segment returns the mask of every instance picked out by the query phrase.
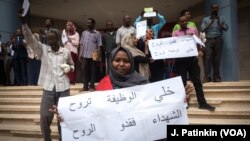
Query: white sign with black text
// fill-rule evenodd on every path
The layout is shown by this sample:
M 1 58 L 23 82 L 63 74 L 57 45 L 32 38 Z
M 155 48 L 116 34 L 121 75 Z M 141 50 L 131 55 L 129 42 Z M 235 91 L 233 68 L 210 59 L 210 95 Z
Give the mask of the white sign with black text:
M 58 108 L 60 114 L 64 120 L 61 124 L 62 130 L 62 137 L 63 141 L 98 141 L 102 140 L 109 141 L 149 141 L 166 138 L 166 130 L 168 124 L 188 124 L 188 120 L 186 107 L 186 103 L 184 103 L 185 95 L 185 90 L 180 76 L 173 78 L 153 83 L 126 88 L 106 91 L 98 91 L 66 97 L 60 98 Z
M 136 25 L 136 38 L 138 39 L 145 36 L 146 35 L 147 25 L 147 21 L 145 20 L 143 21 L 137 22 Z
M 161 59 L 176 58 L 189 57 L 194 56 L 198 56 L 197 43 L 194 37 L 192 36 L 177 36 L 179 37 L 174 37 L 158 39 L 149 40 L 149 48 L 153 59 L 156 60 Z

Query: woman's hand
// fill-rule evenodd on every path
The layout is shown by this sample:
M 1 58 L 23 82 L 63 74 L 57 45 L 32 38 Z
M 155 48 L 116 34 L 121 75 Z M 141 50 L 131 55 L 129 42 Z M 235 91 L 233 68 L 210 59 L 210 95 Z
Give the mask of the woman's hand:
M 194 89 L 194 86 L 190 84 L 187 84 L 185 87 L 186 97 L 185 98 L 185 102 L 189 104 L 189 103 L 191 99 L 191 94 Z
M 57 106 L 56 105 L 52 105 L 54 106 L 50 109 L 49 110 L 49 111 L 54 113 L 55 115 L 56 113 L 56 118 L 58 122 L 63 122 L 63 118 L 59 115 L 57 108 Z

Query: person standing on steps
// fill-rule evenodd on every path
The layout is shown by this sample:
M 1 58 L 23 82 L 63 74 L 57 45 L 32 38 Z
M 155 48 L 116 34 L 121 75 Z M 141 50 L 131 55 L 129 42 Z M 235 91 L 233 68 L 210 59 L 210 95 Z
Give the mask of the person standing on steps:
M 80 61 L 82 66 L 83 82 L 83 91 L 89 91 L 87 90 L 93 91 L 95 90 L 95 86 L 94 84 L 96 80 L 96 75 L 97 61 L 99 61 L 99 59 L 95 60 L 93 57 L 93 53 L 97 53 L 96 54 L 98 57 L 101 51 L 102 42 L 101 33 L 95 29 L 95 20 L 92 18 L 88 18 L 87 23 L 87 29 L 84 31 L 83 31 L 81 36 L 80 43 L 79 60 Z M 90 85 L 89 83 L 90 81 Z
M 201 109 L 205 109 L 210 111 L 214 111 L 215 109 L 216 108 L 212 106 L 207 103 L 205 98 L 200 77 L 200 68 L 198 64 L 198 58 L 195 56 L 191 57 L 179 58 L 174 59 L 176 60 L 176 72 L 178 76 L 179 74 L 182 78 L 184 85 L 185 86 L 187 82 L 187 73 L 189 73 L 191 80 L 192 81 L 195 88 L 196 96 L 199 104 L 199 108 Z M 177 30 L 172 33 L 172 36 L 180 36 L 191 35 L 189 36 L 196 35 L 196 37 L 198 33 L 196 29 L 192 28 L 188 28 L 187 25 L 188 20 L 186 16 L 181 16 L 179 19 L 179 23 L 181 27 L 181 29 Z M 201 50 L 198 48 L 199 55 L 200 54 L 202 54 Z
M 228 30 L 228 26 L 224 18 L 224 17 L 218 15 L 219 9 L 219 5 L 215 3 L 211 5 L 211 15 L 203 19 L 201 27 L 202 31 L 206 33 L 206 44 L 204 60 L 205 60 L 205 77 L 204 82 L 212 82 L 210 81 L 217 82 L 221 82 L 220 68 L 221 54 L 222 54 L 223 40 L 222 36 L 223 32 Z M 213 70 L 213 81 L 212 79 L 211 74 L 211 70 Z
M 41 66 L 38 84 L 43 87 L 43 91 L 40 108 L 40 125 L 44 141 L 51 141 L 51 131 L 50 126 L 51 126 L 54 115 L 53 113 L 49 112 L 49 110 L 53 105 L 57 105 L 60 97 L 70 96 L 70 85 L 68 75 L 69 72 L 74 70 L 74 63 L 71 57 L 70 51 L 64 47 L 60 47 L 58 42 L 60 38 L 59 34 L 55 31 L 48 32 L 46 35 L 48 45 L 43 44 L 36 39 L 32 34 L 28 26 L 26 21 L 26 17 L 22 17 L 23 9 L 19 11 L 18 15 L 22 23 L 22 28 L 24 37 L 28 46 L 32 47 L 31 48 L 38 57 L 41 58 Z M 61 141 L 61 130 L 59 122 L 58 124 L 59 140 Z

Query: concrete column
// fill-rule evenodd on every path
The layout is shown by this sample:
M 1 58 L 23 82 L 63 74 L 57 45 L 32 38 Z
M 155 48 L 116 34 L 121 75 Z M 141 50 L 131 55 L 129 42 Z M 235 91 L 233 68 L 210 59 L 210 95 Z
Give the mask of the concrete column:
M 9 38 L 11 34 L 17 30 L 17 28 L 20 28 L 21 26 L 21 24 L 17 16 L 17 11 L 21 8 L 22 2 L 22 0 L 0 0 L 0 33 L 2 36 L 1 40 L 4 42 L 9 41 L 10 38 Z
M 228 25 L 229 29 L 229 30 L 223 33 L 224 44 L 223 47 L 221 62 L 221 73 L 222 81 L 237 81 L 240 79 L 239 68 L 238 46 L 238 38 L 237 33 L 238 35 L 237 26 L 237 0 L 206 0 L 205 2 L 205 6 L 206 16 L 210 16 L 210 7 L 212 3 L 217 3 L 219 6 L 219 15 L 220 15 L 224 16 Z

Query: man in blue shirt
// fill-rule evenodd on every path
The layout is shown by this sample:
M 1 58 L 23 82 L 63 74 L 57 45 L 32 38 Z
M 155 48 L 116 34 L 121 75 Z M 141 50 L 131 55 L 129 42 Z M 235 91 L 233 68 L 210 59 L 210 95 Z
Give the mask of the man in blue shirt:
M 223 31 L 227 31 L 228 29 L 228 27 L 225 21 L 224 17 L 218 15 L 218 12 L 219 8 L 218 4 L 212 4 L 211 7 L 211 15 L 203 19 L 201 27 L 202 31 L 206 33 L 206 37 L 207 41 L 206 42 L 205 55 L 204 60 L 205 58 L 205 82 L 210 82 L 212 81 L 211 76 L 211 70 L 213 64 L 213 82 L 221 82 L 220 69 L 220 63 L 223 44 L 223 38 L 221 37 L 223 33 Z
M 154 10 L 155 13 L 156 11 L 156 14 L 159 20 L 159 23 L 158 23 L 154 25 L 153 24 L 153 17 L 149 17 L 145 19 L 147 19 L 147 25 L 148 27 L 146 28 L 152 28 L 154 32 L 154 39 L 157 39 L 158 38 L 158 34 L 160 30 L 164 25 L 166 22 L 166 20 L 164 18 L 158 11 Z M 134 23 L 135 28 L 138 21 L 139 22 L 142 18 L 144 14 L 144 11 L 142 11 L 141 15 L 138 17 L 136 19 Z

